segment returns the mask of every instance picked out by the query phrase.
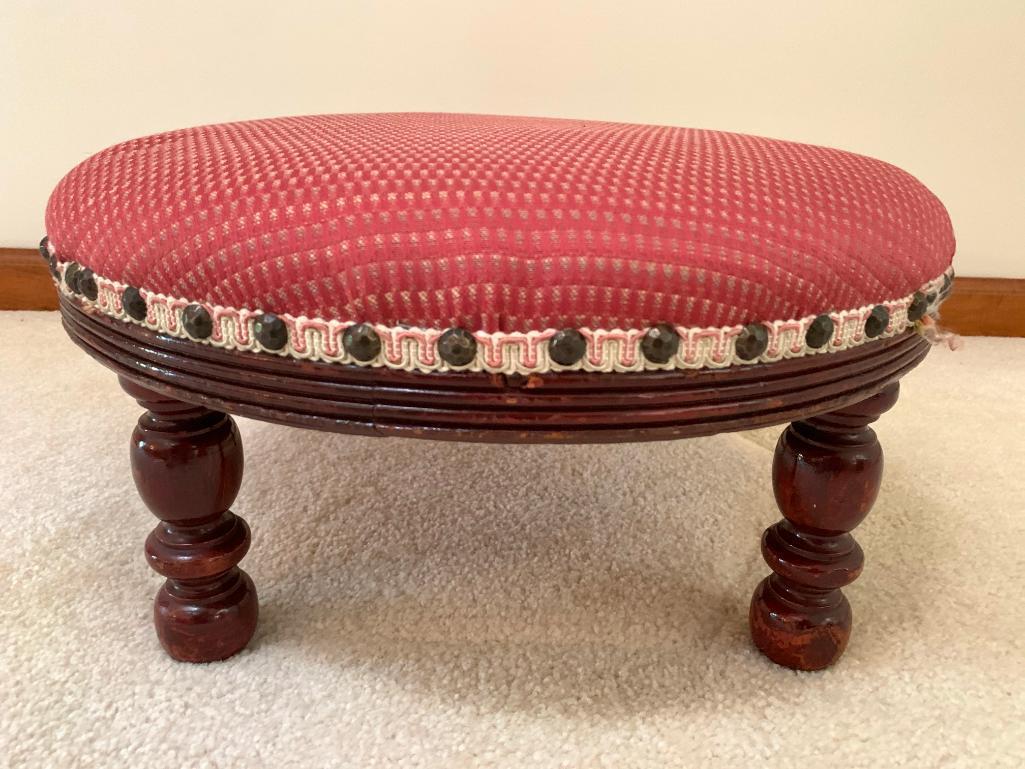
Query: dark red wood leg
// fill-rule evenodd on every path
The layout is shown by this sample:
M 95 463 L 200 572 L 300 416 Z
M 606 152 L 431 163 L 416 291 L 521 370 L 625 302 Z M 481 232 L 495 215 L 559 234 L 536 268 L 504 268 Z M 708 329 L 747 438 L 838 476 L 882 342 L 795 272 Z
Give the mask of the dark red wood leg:
M 236 566 L 247 552 L 251 537 L 246 523 L 228 509 L 240 488 L 243 469 L 243 452 L 239 431 L 230 416 L 168 398 L 121 378 L 122 387 L 146 409 L 132 435 L 131 462 L 134 479 L 143 501 L 161 521 L 146 540 L 145 552 L 151 567 L 167 579 L 155 600 L 155 625 L 160 642 L 171 657 L 182 661 L 203 662 L 225 659 L 244 648 L 254 633 L 258 612 L 257 593 L 249 576 Z
M 864 561 L 862 550 L 849 532 L 865 518 L 878 494 L 883 466 L 883 452 L 874 432 L 868 425 L 896 403 L 899 387 L 895 382 L 871 398 L 835 412 L 791 424 L 780 437 L 775 451 L 772 476 L 776 501 L 785 519 L 767 529 L 762 538 L 762 554 L 774 573 L 761 582 L 754 594 L 750 609 L 750 624 L 753 640 L 761 651 L 778 664 L 801 670 L 818 670 L 833 664 L 844 652 L 851 632 L 852 616 L 850 605 L 840 589 L 858 578 Z

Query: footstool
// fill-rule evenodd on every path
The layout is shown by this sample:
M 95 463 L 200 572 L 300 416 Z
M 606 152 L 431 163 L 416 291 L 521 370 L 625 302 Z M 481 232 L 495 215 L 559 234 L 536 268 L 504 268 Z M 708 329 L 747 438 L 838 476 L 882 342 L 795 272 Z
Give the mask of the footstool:
M 755 645 L 775 662 L 797 669 L 821 669 L 841 657 L 851 632 L 852 610 L 841 590 L 859 575 L 864 555 L 850 533 L 874 505 L 884 457 L 870 424 L 896 403 L 899 379 L 928 352 L 939 305 L 951 290 L 954 240 L 946 209 L 920 182 L 891 164 L 838 150 L 723 132 L 602 122 L 449 114 L 367 114 L 284 118 L 189 128 L 121 143 L 87 159 L 61 180 L 49 201 L 42 250 L 58 287 L 64 328 L 82 349 L 118 374 L 123 388 L 146 409 L 131 436 L 131 466 L 139 493 L 160 522 L 146 541 L 147 561 L 166 580 L 154 603 L 157 636 L 172 658 L 195 662 L 225 659 L 245 647 L 257 623 L 257 592 L 239 564 L 251 543 L 248 525 L 230 509 L 242 481 L 243 449 L 232 414 L 305 428 L 365 435 L 512 443 L 569 443 L 667 440 L 788 423 L 775 450 L 772 479 L 783 520 L 767 528 L 761 551 L 772 572 L 755 590 L 749 613 Z

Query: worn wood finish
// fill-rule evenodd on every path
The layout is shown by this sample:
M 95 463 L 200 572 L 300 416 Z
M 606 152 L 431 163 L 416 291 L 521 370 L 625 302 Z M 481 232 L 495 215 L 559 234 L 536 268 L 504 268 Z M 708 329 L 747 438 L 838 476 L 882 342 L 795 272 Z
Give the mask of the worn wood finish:
M 165 397 L 124 378 L 121 386 L 146 409 L 132 435 L 130 457 L 135 483 L 145 504 L 161 521 L 146 540 L 145 554 L 152 568 L 167 579 L 155 599 L 154 618 L 159 640 L 170 656 L 181 661 L 204 662 L 225 659 L 245 647 L 255 630 L 258 612 L 257 594 L 249 576 L 237 566 L 248 550 L 250 539 L 249 526 L 229 509 L 241 485 L 244 453 L 236 423 L 227 415 Z
M 865 561 L 861 548 L 849 533 L 866 517 L 878 494 L 883 466 L 882 448 L 869 424 L 896 403 L 899 385 L 895 381 L 874 396 L 848 407 L 792 424 L 782 433 L 775 452 L 772 476 L 776 500 L 785 519 L 766 530 L 762 540 L 762 554 L 773 572 L 755 590 L 750 609 L 750 627 L 755 644 L 772 660 L 788 667 L 804 670 L 817 670 L 831 665 L 842 655 L 851 633 L 852 609 L 840 588 L 856 580 Z
M 197 661 L 220 659 L 244 647 L 256 623 L 256 595 L 250 579 L 236 567 L 249 544 L 248 528 L 228 509 L 241 481 L 242 449 L 229 413 L 306 428 L 371 435 L 497 442 L 562 443 L 658 440 L 703 435 L 793 421 L 777 448 L 774 477 L 777 500 L 787 519 L 767 532 L 762 549 L 775 574 L 762 583 L 751 607 L 752 632 L 759 647 L 779 663 L 803 669 L 822 667 L 839 657 L 850 631 L 850 610 L 840 591 L 861 569 L 861 551 L 847 532 L 861 520 L 877 492 L 882 457 L 868 424 L 895 400 L 897 380 L 925 357 L 930 345 L 913 332 L 843 352 L 718 370 L 606 374 L 569 372 L 525 377 L 474 373 L 425 374 L 303 361 L 270 355 L 234 352 L 154 333 L 61 298 L 63 321 L 74 342 L 119 374 L 125 389 L 147 408 L 133 438 L 133 466 L 141 496 L 162 521 L 146 545 L 150 563 L 169 580 L 157 598 L 156 617 L 160 639 L 174 658 Z
M 308 362 L 276 356 L 228 351 L 166 336 L 83 309 L 62 298 L 65 325 L 72 338 L 94 357 L 126 378 L 169 397 L 215 410 L 294 426 L 349 433 L 473 441 L 536 443 L 574 443 L 674 439 L 782 423 L 839 408 L 874 394 L 918 364 L 930 347 L 919 335 L 907 334 L 839 353 L 719 370 L 652 372 L 610 375 L 569 372 L 525 377 L 477 373 L 411 373 L 386 369 Z

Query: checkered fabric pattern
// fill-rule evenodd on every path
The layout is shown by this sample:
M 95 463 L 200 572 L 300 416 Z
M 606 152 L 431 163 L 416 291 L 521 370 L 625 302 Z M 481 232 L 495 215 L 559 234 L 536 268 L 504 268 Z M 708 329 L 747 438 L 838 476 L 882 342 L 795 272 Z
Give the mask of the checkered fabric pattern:
M 642 328 L 663 322 L 695 328 L 794 318 L 906 296 L 948 269 L 955 241 L 943 204 L 912 176 L 884 162 L 834 149 L 715 131 L 588 121 L 451 114 L 364 114 L 283 118 L 190 128 L 121 143 L 87 159 L 58 183 L 45 217 L 50 243 L 61 260 L 74 261 L 111 280 L 191 301 L 303 316 L 433 328 L 461 327 L 493 333 L 569 327 Z

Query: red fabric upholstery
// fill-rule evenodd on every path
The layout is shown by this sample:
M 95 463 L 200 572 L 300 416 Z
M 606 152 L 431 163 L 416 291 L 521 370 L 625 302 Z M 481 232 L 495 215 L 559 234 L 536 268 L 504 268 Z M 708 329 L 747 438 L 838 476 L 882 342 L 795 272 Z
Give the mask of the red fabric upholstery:
M 378 114 L 296 117 L 191 128 L 125 142 L 89 158 L 61 180 L 49 201 L 46 232 L 61 259 L 78 261 L 99 275 L 144 289 L 201 302 L 312 317 L 497 331 L 571 327 L 641 328 L 663 321 L 686 326 L 713 326 L 798 317 L 905 296 L 948 268 L 955 246 L 949 218 L 938 199 L 909 174 L 880 161 L 832 149 L 714 131 L 585 121 L 444 114 Z

